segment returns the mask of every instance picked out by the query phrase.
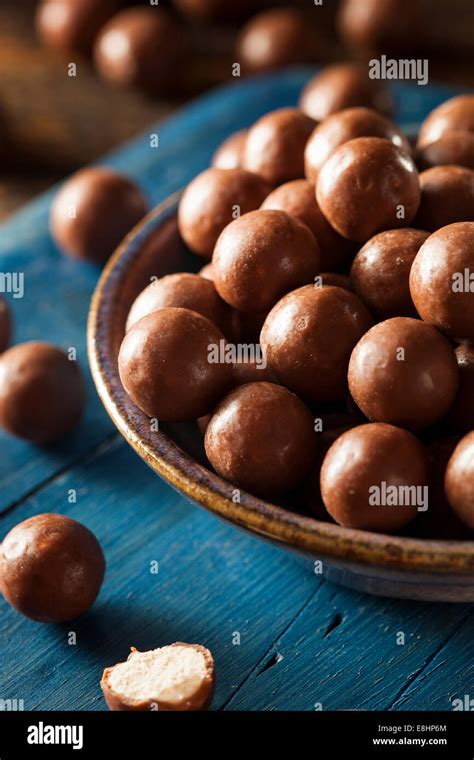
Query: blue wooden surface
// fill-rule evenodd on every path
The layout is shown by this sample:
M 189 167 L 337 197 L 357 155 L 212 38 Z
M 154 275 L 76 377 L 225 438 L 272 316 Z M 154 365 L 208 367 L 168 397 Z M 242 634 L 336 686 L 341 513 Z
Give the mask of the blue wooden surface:
M 468 605 L 432 605 L 371 598 L 329 584 L 313 573 L 313 564 L 244 534 L 190 505 L 150 472 L 116 433 L 101 406 L 89 378 L 89 400 L 86 418 L 71 439 L 51 449 L 34 447 L 0 433 L 0 535 L 25 518 L 43 511 L 61 512 L 82 521 L 96 533 L 106 553 L 108 568 L 102 592 L 94 608 L 80 620 L 63 626 L 42 626 L 21 618 L 2 601 L 0 609 L 0 698 L 22 698 L 27 709 L 105 710 L 99 687 L 101 669 L 126 657 L 130 645 L 148 649 L 177 640 L 198 641 L 210 647 L 215 655 L 218 679 L 214 709 L 240 710 L 319 709 L 451 709 L 451 699 L 474 693 L 472 658 L 474 617 Z M 137 179 L 155 205 L 206 167 L 215 148 L 230 132 L 248 125 L 267 110 L 294 103 L 310 72 L 302 70 L 234 85 L 207 95 L 104 161 Z M 42 337 L 64 347 L 76 346 L 81 364 L 86 370 L 85 325 L 89 300 L 98 275 L 96 268 L 66 259 L 55 250 L 48 234 L 48 211 L 53 192 L 39 198 L 0 230 L 0 270 L 25 273 L 25 298 L 11 301 L 15 315 L 17 341 Z M 395 86 L 398 121 L 411 128 L 429 110 L 452 93 L 444 88 Z M 159 134 L 159 148 L 150 148 L 151 133 Z M 77 503 L 68 502 L 70 488 L 77 490 Z M 149 572 L 152 561 L 159 561 L 159 574 Z M 70 644 L 70 631 L 76 632 L 76 644 Z

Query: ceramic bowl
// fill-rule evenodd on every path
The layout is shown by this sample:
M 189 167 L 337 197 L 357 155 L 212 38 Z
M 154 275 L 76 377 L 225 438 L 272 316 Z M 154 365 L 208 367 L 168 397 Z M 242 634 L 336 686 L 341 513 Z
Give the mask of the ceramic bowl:
M 163 426 L 158 432 L 151 432 L 148 418 L 135 407 L 122 388 L 117 367 L 117 357 L 129 308 L 134 299 L 152 277 L 178 271 L 197 271 L 205 262 L 189 253 L 179 235 L 176 217 L 178 193 L 158 207 L 129 234 L 107 264 L 98 283 L 91 305 L 88 327 L 88 351 L 93 377 L 104 406 L 121 434 L 154 471 L 190 500 L 239 527 L 288 549 L 301 553 L 321 562 L 316 566 L 328 579 L 358 590 L 385 596 L 435 601 L 474 601 L 474 541 L 446 541 L 384 535 L 345 528 L 304 515 L 284 506 L 268 503 L 242 491 L 240 504 L 232 501 L 232 486 L 207 468 L 203 456 L 202 437 L 195 423 Z

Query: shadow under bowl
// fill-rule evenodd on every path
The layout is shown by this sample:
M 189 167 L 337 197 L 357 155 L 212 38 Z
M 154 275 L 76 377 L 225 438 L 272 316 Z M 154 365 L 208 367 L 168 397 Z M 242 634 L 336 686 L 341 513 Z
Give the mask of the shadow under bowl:
M 189 252 L 179 235 L 176 214 L 180 194 L 175 194 L 149 214 L 125 239 L 105 267 L 92 299 L 88 325 L 88 352 L 93 378 L 102 401 L 113 422 L 127 441 L 150 467 L 183 495 L 218 516 L 252 533 L 314 559 L 322 561 L 322 572 L 328 579 L 357 590 L 385 596 L 432 601 L 474 601 L 474 541 L 442 541 L 385 535 L 345 528 L 310 517 L 262 500 L 242 491 L 239 504 L 232 500 L 233 486 L 208 469 L 202 458 L 202 437 L 194 424 L 167 425 L 155 433 L 151 430 L 149 420 L 130 400 L 120 382 L 117 359 L 126 320 L 132 302 L 153 276 L 159 277 L 175 271 L 196 271 L 205 263 Z

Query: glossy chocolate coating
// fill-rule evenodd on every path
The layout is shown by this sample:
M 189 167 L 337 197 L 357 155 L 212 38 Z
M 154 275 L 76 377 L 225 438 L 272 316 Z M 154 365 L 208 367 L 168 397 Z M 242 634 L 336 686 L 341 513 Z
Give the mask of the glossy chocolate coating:
M 474 346 L 467 343 L 463 343 L 458 346 L 455 351 L 459 370 L 459 387 L 454 402 L 449 410 L 448 419 L 449 425 L 455 430 L 461 433 L 465 433 L 474 429 Z
M 315 183 L 323 165 L 338 147 L 351 140 L 361 137 L 377 137 L 387 139 L 397 147 L 410 154 L 410 146 L 404 135 L 390 120 L 374 110 L 362 107 L 345 109 L 333 114 L 315 128 L 306 145 L 305 152 L 305 174 L 308 180 Z
M 471 431 L 458 443 L 448 463 L 445 476 L 445 491 L 450 504 L 457 515 L 470 529 L 474 529 L 474 431 Z
M 409 287 L 409 278 L 411 266 L 420 247 L 429 236 L 429 233 L 409 228 L 390 230 L 379 233 L 369 240 L 356 255 L 351 268 L 351 280 L 357 293 L 374 315 L 384 319 L 396 316 L 416 317 L 417 313 L 412 300 Z
M 138 296 L 132 305 L 127 319 L 126 332 L 138 321 L 145 316 L 162 308 L 175 307 L 185 308 L 198 313 L 206 317 L 212 322 L 226 335 L 230 338 L 231 326 L 231 309 L 219 296 L 212 281 L 196 274 L 186 273 L 175 273 L 163 277 L 150 283 Z
M 427 448 L 430 475 L 429 506 L 428 511 L 420 513 L 417 522 L 419 533 L 422 537 L 449 540 L 460 540 L 469 538 L 469 531 L 457 516 L 451 507 L 447 498 L 444 485 L 445 475 L 448 462 L 459 440 L 459 437 L 449 436 L 434 440 Z
M 409 504 L 371 504 L 372 489 L 395 486 L 428 486 L 428 461 L 423 445 L 410 433 L 395 426 L 379 423 L 356 426 L 339 436 L 327 453 L 321 469 L 321 492 L 326 509 L 339 524 L 345 527 L 391 533 L 400 530 L 417 515 L 416 501 L 412 500 Z
M 319 247 L 313 235 L 306 225 L 282 211 L 268 210 L 257 210 L 249 213 L 234 221 L 224 229 L 217 242 L 212 260 L 215 286 L 218 292 L 225 301 L 241 311 L 262 312 L 271 308 L 281 296 L 299 286 L 312 281 L 319 271 Z
M 444 133 L 436 140 L 417 151 L 417 164 L 421 170 L 427 169 L 439 165 L 456 165 L 474 169 L 474 131 L 470 132 L 465 130 L 452 130 Z
M 199 271 L 199 276 L 200 276 L 211 281 L 213 281 L 214 278 L 212 265 L 212 261 L 203 266 Z
M 238 2 L 229 2 L 229 0 L 173 0 L 174 6 L 185 16 L 198 21 L 225 21 L 238 18 L 258 7 L 258 0 L 238 0 Z
M 181 236 L 193 252 L 210 259 L 219 236 L 225 227 L 235 219 L 259 207 L 270 189 L 265 181 L 255 174 L 243 169 L 226 169 L 210 168 L 198 175 L 187 187 L 180 201 L 178 212 L 178 223 Z
M 324 272 L 319 275 L 321 279 L 321 285 L 329 285 L 343 288 L 348 290 L 354 292 L 354 288 L 349 276 L 344 274 L 331 272 Z
M 433 325 L 452 338 L 459 340 L 474 340 L 474 284 L 473 280 L 474 266 L 474 222 L 459 222 L 440 229 L 433 233 L 421 247 L 413 263 L 410 275 L 410 289 L 413 301 L 421 318 L 425 321 Z
M 296 179 L 304 177 L 304 152 L 307 141 L 315 126 L 315 122 L 301 111 L 295 108 L 282 108 L 264 115 L 249 130 L 243 154 L 243 167 L 260 175 L 274 186 Z
M 344 62 L 327 66 L 310 80 L 303 90 L 299 102 L 300 108 L 317 122 L 322 121 L 335 112 L 360 106 L 385 112 L 390 109 L 390 99 L 383 85 L 378 81 L 369 78 L 367 66 Z
M 7 301 L 2 297 L 0 295 L 0 354 L 8 347 L 12 332 L 12 320 Z
M 98 595 L 105 574 L 105 560 L 101 547 L 92 532 L 79 522 L 58 514 L 40 514 L 23 521 L 14 527 L 3 540 L 0 551 L 0 585 L 2 593 L 8 603 L 26 617 L 43 623 L 59 623 L 75 619 L 90 608 Z
M 266 197 L 261 207 L 263 209 L 272 209 L 284 211 L 295 217 L 308 226 L 315 236 L 320 248 L 321 259 L 320 264 L 321 270 L 336 271 L 347 268 L 353 258 L 354 245 L 339 235 L 329 224 L 316 203 L 314 184 L 304 179 L 297 179 L 279 186 Z
M 454 350 L 448 340 L 431 326 L 419 320 L 403 317 L 395 317 L 375 325 L 362 338 L 353 350 L 350 360 L 348 376 L 350 392 L 360 409 L 371 421 L 384 422 L 415 430 L 427 427 L 445 416 L 455 397 L 458 388 L 459 374 Z
M 247 130 L 241 130 L 231 135 L 222 143 L 214 154 L 212 160 L 212 166 L 216 168 L 225 169 L 236 169 L 242 167 L 242 157 L 247 135 Z
M 0 356 L 0 424 L 6 431 L 16 436 L 38 444 L 52 443 L 60 439 L 77 425 L 82 415 L 85 402 L 85 394 L 81 373 L 77 362 L 68 359 L 67 354 L 52 345 L 42 342 L 29 342 L 15 345 Z
M 340 287 L 307 285 L 288 294 L 279 301 L 269 314 L 264 324 L 261 335 L 261 343 L 266 352 L 268 365 L 280 382 L 306 400 L 318 402 L 342 399 L 347 392 L 347 370 L 350 354 L 357 342 L 373 323 L 368 310 L 356 295 Z
M 52 205 L 50 217 L 50 231 L 57 245 L 65 253 L 73 257 L 101 264 L 107 260 L 124 237 L 141 219 L 148 211 L 147 201 L 137 186 L 129 179 L 108 169 L 94 167 L 81 170 L 72 176 L 59 191 Z
M 218 474 L 236 486 L 263 497 L 276 496 L 295 488 L 306 476 L 314 460 L 316 449 L 316 436 L 311 412 L 296 396 L 283 387 L 268 382 L 259 382 L 240 386 L 223 399 L 217 407 L 208 425 L 205 436 L 205 448 L 208 459 Z
M 417 147 L 421 149 L 433 143 L 446 133 L 455 130 L 459 130 L 474 133 L 474 95 L 458 95 L 444 102 L 430 113 L 421 126 L 418 138 Z
M 293 8 L 272 8 L 255 16 L 243 27 L 237 41 L 236 50 L 236 60 L 241 63 L 242 68 L 246 72 L 266 71 L 292 64 L 318 61 L 323 53 L 322 44 L 318 31 L 312 23 L 311 16 Z
M 196 419 L 210 412 L 232 382 L 232 365 L 225 363 L 213 363 L 209 361 L 210 346 L 223 345 L 225 339 L 220 330 L 204 316 L 187 309 L 171 307 L 149 314 L 133 325 L 124 338 L 120 349 L 118 361 L 120 377 L 125 390 L 136 405 L 149 416 L 165 421 L 182 421 Z
M 138 88 L 152 95 L 160 95 L 169 93 L 179 87 L 187 47 L 183 29 L 166 11 L 156 6 L 126 8 L 113 17 L 103 28 L 96 41 L 94 48 L 94 56 L 96 67 L 103 78 L 115 85 L 128 88 Z
M 119 6 L 118 0 L 43 0 L 38 7 L 35 23 L 37 32 L 44 44 L 51 48 L 64 52 L 73 52 L 90 53 L 94 40 L 101 28 L 111 17 L 116 11 Z
M 474 171 L 465 167 L 455 166 L 439 166 L 426 170 L 419 175 L 421 194 L 420 204 L 414 222 L 415 226 L 432 232 L 450 224 L 463 221 L 474 221 Z
M 349 141 L 337 148 L 320 170 L 316 187 L 316 197 L 321 210 L 331 225 L 344 237 L 363 243 L 379 231 L 406 226 L 413 220 L 419 204 L 420 196 L 418 173 L 411 157 L 386 139 L 374 137 L 361 137 Z

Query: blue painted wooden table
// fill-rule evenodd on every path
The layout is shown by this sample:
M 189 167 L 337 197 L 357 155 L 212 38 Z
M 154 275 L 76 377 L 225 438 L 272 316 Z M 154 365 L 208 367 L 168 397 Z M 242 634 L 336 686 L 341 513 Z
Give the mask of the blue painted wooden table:
M 213 708 L 219 710 L 452 709 L 452 700 L 474 692 L 472 661 L 474 616 L 470 606 L 411 603 L 363 596 L 332 585 L 313 573 L 313 564 L 244 534 L 191 505 L 150 472 L 115 431 L 102 408 L 89 377 L 88 411 L 80 429 L 66 442 L 49 449 L 36 448 L 0 433 L 0 527 L 2 536 L 16 523 L 39 512 L 61 512 L 82 521 L 96 533 L 105 551 L 108 565 L 105 582 L 97 603 L 87 615 L 72 624 L 46 627 L 26 620 L 0 601 L 0 699 L 23 699 L 25 709 L 105 710 L 98 682 L 104 667 L 126 658 L 130 645 L 145 650 L 178 640 L 204 643 L 215 653 L 218 682 Z M 213 151 L 226 135 L 249 124 L 265 111 L 295 103 L 309 72 L 302 70 L 227 87 L 194 103 L 105 161 L 139 181 L 155 205 L 207 166 Z M 16 340 L 46 339 L 64 347 L 76 346 L 81 365 L 86 369 L 85 327 L 89 300 L 98 276 L 97 269 L 62 257 L 49 239 L 47 224 L 51 193 L 38 199 L 0 230 L 0 272 L 24 272 L 25 292 L 23 299 L 9 298 L 16 318 Z M 438 88 L 400 86 L 394 89 L 399 121 L 410 126 L 451 93 Z M 159 135 L 159 148 L 150 148 L 150 133 Z

